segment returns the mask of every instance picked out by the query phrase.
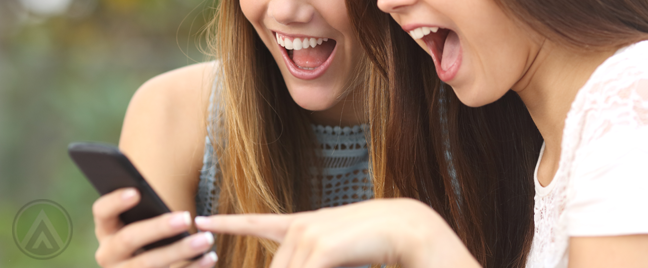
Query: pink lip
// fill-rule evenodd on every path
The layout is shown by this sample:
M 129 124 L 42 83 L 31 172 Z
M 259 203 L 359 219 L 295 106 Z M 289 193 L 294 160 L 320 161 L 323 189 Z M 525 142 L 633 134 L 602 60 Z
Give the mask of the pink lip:
M 276 38 L 274 38 L 277 46 L 281 52 L 285 63 L 290 73 L 297 78 L 305 80 L 310 80 L 315 79 L 323 75 L 327 71 L 331 64 L 333 60 L 337 50 L 338 45 L 337 42 L 331 54 L 325 62 L 314 70 L 306 70 L 302 69 L 295 65 L 295 63 L 289 57 L 285 48 L 276 43 Z

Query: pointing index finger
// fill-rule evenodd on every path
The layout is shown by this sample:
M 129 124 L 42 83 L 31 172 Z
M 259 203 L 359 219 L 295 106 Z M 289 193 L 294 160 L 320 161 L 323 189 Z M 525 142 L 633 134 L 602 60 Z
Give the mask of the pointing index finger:
M 215 215 L 207 217 L 199 216 L 195 218 L 195 222 L 198 229 L 205 231 L 209 231 L 217 233 L 225 233 L 237 235 L 250 235 L 268 239 L 281 243 L 286 234 L 288 229 L 295 217 L 291 215 L 261 214 L 246 214 L 244 215 Z

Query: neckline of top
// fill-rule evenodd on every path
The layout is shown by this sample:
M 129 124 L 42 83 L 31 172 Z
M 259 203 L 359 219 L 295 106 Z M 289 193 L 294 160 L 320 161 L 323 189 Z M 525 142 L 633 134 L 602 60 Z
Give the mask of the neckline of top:
M 536 190 L 538 196 L 544 196 L 550 193 L 554 187 L 556 179 L 556 178 L 555 174 L 554 177 L 550 183 L 548 185 L 544 186 L 541 185 L 538 178 L 538 170 L 545 148 L 545 143 L 543 142 L 538 159 L 536 163 L 536 168 L 535 166 L 533 177 Z M 558 172 L 555 173 L 558 174 Z
M 616 52 L 597 67 L 583 87 L 580 88 L 575 98 L 570 107 L 570 109 L 565 120 L 565 125 L 563 131 L 563 140 L 561 146 L 559 165 L 557 170 L 551 182 L 547 186 L 542 186 L 539 181 L 537 175 L 538 169 L 541 162 L 545 147 L 545 143 L 543 142 L 534 172 L 534 182 L 537 194 L 541 197 L 551 193 L 557 180 L 561 179 L 560 175 L 563 171 L 566 159 L 566 156 L 563 151 L 565 148 L 567 142 L 571 142 L 566 139 L 566 131 L 568 126 L 568 122 L 574 120 L 573 115 L 575 107 L 584 100 L 587 90 L 595 83 L 599 73 L 604 72 L 608 65 L 612 64 L 626 52 L 638 47 L 644 46 L 648 46 L 648 40 L 643 40 L 618 49 Z
M 351 126 L 343 126 L 345 127 L 338 126 L 334 126 L 326 125 L 312 124 L 312 129 L 316 134 L 325 135 L 332 135 L 330 136 L 339 135 L 356 135 L 361 134 L 363 135 L 368 132 L 369 128 L 368 124 L 362 124 Z

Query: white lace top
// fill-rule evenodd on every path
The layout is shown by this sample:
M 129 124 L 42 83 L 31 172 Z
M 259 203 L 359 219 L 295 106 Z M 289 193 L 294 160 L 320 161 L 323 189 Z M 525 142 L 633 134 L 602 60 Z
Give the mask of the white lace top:
M 622 49 L 599 66 L 588 81 L 578 93 L 566 118 L 559 165 L 556 175 L 550 184 L 544 187 L 538 183 L 536 166 L 535 187 L 536 191 L 534 213 L 535 231 L 527 267 L 567 267 L 568 261 L 569 236 L 607 236 L 637 234 L 648 234 L 648 41 L 643 41 Z

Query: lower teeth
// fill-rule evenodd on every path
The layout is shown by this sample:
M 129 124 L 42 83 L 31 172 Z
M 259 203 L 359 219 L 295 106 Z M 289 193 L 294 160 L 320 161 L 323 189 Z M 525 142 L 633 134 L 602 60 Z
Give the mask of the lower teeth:
M 296 66 L 299 68 L 305 70 L 314 70 L 317 68 L 312 68 L 306 67 Z

